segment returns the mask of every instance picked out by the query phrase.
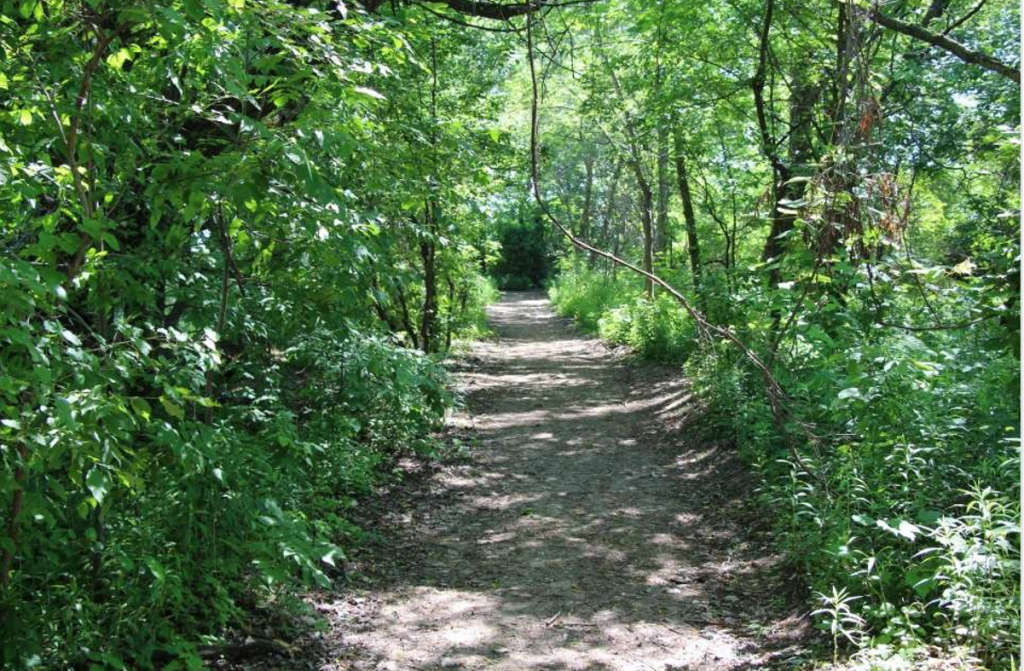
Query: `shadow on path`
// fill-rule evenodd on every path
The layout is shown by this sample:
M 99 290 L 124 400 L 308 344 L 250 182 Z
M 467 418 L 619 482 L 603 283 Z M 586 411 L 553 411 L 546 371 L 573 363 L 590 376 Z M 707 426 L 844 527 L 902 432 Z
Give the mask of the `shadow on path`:
M 477 343 L 457 374 L 468 412 L 455 418 L 456 433 L 475 444 L 470 462 L 436 471 L 387 513 L 383 545 L 376 550 L 385 568 L 377 571 L 370 589 L 317 606 L 332 615 L 340 642 L 323 670 L 366 669 L 417 671 L 448 668 L 524 671 L 532 669 L 650 670 L 771 668 L 797 651 L 804 626 L 786 610 L 787 583 L 759 533 L 745 527 L 744 499 L 752 490 L 752 480 L 725 445 L 687 439 L 687 426 L 695 410 L 685 383 L 676 370 L 631 366 L 557 317 L 542 294 L 508 294 L 488 311 L 497 338 Z

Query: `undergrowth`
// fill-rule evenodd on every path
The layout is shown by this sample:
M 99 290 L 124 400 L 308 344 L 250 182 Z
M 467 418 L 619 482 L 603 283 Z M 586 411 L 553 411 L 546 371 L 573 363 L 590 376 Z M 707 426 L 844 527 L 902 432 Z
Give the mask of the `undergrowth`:
M 679 305 L 667 295 L 659 295 L 652 301 L 643 300 L 641 292 L 642 284 L 633 276 L 623 273 L 613 276 L 602 273 L 582 271 L 563 273 L 552 286 L 550 294 L 559 314 L 573 318 L 586 331 L 597 334 L 608 342 L 629 347 L 638 354 L 649 359 L 668 362 L 683 362 L 694 349 L 695 333 L 692 322 Z

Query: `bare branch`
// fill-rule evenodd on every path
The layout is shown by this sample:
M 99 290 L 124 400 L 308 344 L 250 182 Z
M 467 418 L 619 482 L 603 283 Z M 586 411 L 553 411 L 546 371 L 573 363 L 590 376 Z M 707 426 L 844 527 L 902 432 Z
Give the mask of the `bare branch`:
M 979 0 L 981 1 L 976 5 L 962 17 L 949 25 L 947 27 L 942 34 L 947 35 L 954 30 L 965 23 L 972 18 L 984 7 L 986 0 Z

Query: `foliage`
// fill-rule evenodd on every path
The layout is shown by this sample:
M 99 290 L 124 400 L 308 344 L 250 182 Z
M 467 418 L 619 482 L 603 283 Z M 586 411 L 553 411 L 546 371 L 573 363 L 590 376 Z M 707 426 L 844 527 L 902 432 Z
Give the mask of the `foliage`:
M 647 296 L 637 276 L 581 254 L 563 265 L 550 293 L 560 312 L 614 343 L 627 344 L 642 356 L 683 363 L 716 431 L 729 433 L 763 480 L 759 500 L 772 514 L 778 545 L 803 566 L 816 600 L 817 620 L 837 654 L 861 646 L 913 653 L 938 646 L 990 668 L 1014 668 L 1019 659 L 1019 141 L 1018 88 L 884 32 L 857 7 L 766 5 L 691 5 L 666 0 L 642 9 L 627 2 L 604 4 L 576 17 L 571 64 L 545 75 L 542 147 L 561 149 L 542 158 L 548 197 L 561 216 L 578 227 L 588 191 L 600 218 L 590 240 L 640 266 L 648 243 L 656 249 L 652 268 L 676 287 L 716 325 L 728 329 L 766 362 L 783 390 L 782 415 L 770 405 L 762 375 L 729 344 L 702 337 L 676 301 L 656 289 Z M 974 12 L 953 3 L 945 20 L 973 47 L 993 49 L 998 35 L 1020 31 L 1018 11 L 1003 2 Z M 581 181 L 579 165 L 596 153 L 593 184 Z M 924 10 L 906 6 L 904 20 L 921 23 Z M 747 34 L 749 47 L 731 38 Z
M 563 264 L 561 270 L 549 292 L 560 315 L 573 318 L 581 327 L 590 332 L 597 332 L 600 320 L 604 314 L 621 308 L 639 293 L 640 283 L 632 276 L 622 275 L 613 278 L 610 274 L 589 272 L 586 268 L 574 268 L 572 264 Z
M 439 357 L 454 336 L 476 333 L 493 292 L 472 261 L 486 253 L 485 217 L 472 196 L 488 186 L 487 163 L 504 152 L 482 99 L 488 70 L 431 94 L 446 58 L 455 66 L 479 47 L 473 40 L 409 21 L 406 29 L 354 8 L 258 0 L 143 4 L 90 2 L 5 3 L 0 18 L 0 201 L 7 216 L 0 226 L 0 399 L 4 533 L 0 545 L 0 657 L 5 668 L 195 668 L 198 643 L 246 630 L 247 610 L 283 599 L 296 584 L 323 585 L 340 576 L 345 553 L 362 534 L 346 517 L 356 497 L 369 495 L 401 454 L 432 452 L 430 437 L 454 402 Z
M 572 263 L 564 263 L 560 274 L 551 287 L 550 294 L 560 314 L 574 318 L 583 328 L 599 334 L 601 338 L 611 343 L 628 346 L 639 355 L 654 360 L 673 362 L 683 362 L 696 346 L 695 328 L 692 320 L 674 300 L 664 294 L 651 301 L 645 300 L 641 292 L 642 286 L 635 277 L 624 275 L 614 278 L 602 273 L 590 271 L 584 266 L 574 268 Z
M 432 454 L 431 434 L 453 403 L 441 360 L 455 341 L 485 332 L 482 306 L 502 289 L 549 284 L 560 313 L 641 355 L 685 365 L 702 402 L 763 479 L 760 500 L 772 514 L 780 546 L 803 564 L 835 652 L 865 644 L 896 664 L 939 646 L 992 668 L 1014 668 L 1019 659 L 1019 228 L 1019 85 L 1012 81 L 1020 7 L 1005 0 L 889 4 L 885 13 L 920 30 L 892 32 L 859 3 L 637 0 L 532 4 L 230 0 L 6 2 L 0 5 L 0 369 L 0 497 L 6 512 L 0 542 L 0 660 L 7 667 L 195 668 L 198 643 L 245 632 L 246 611 L 282 600 L 298 584 L 326 584 L 361 533 L 346 517 L 356 496 L 370 495 L 401 454 Z M 728 343 L 712 340 L 674 300 L 633 274 L 555 238 L 529 196 L 526 132 L 534 89 L 520 51 L 526 20 L 536 35 L 542 104 L 538 192 L 575 235 L 668 279 L 716 325 L 752 349 L 781 385 L 781 396 Z M 914 38 L 919 31 L 956 38 L 960 54 Z
M 523 206 L 518 213 L 518 217 L 513 219 L 500 219 L 496 222 L 495 231 L 500 248 L 500 258 L 490 271 L 501 289 L 514 290 L 523 290 L 542 287 L 553 271 L 553 267 L 549 228 L 537 212 Z

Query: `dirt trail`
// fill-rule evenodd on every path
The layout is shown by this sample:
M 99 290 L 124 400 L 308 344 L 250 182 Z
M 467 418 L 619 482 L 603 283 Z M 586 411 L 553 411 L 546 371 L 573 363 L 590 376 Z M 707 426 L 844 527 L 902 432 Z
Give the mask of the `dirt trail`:
M 469 412 L 456 418 L 457 434 L 475 444 L 467 464 L 434 470 L 387 505 L 374 575 L 370 587 L 319 605 L 335 622 L 325 670 L 418 671 L 449 668 L 527 671 L 532 669 L 661 671 L 769 668 L 792 656 L 801 627 L 785 614 L 786 586 L 776 559 L 764 549 L 761 535 L 746 528 L 743 497 L 753 490 L 751 480 L 724 446 L 688 439 L 684 427 L 694 409 L 684 382 L 672 371 L 631 365 L 594 340 L 576 334 L 540 294 L 509 294 L 489 311 L 496 339 L 475 343 L 458 376 Z

